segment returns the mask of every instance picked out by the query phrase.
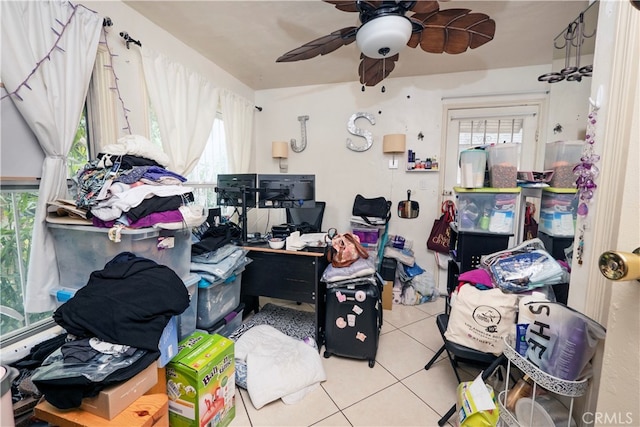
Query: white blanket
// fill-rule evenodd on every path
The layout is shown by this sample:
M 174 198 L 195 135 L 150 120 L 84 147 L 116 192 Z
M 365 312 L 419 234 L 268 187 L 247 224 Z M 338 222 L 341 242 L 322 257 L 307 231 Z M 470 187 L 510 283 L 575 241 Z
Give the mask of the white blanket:
M 318 386 L 326 377 L 321 358 L 317 350 L 300 340 L 288 336 L 269 325 L 257 325 L 245 332 L 237 341 L 235 347 L 235 358 L 246 362 L 247 370 L 247 390 L 255 408 L 259 409 L 269 403 L 278 399 L 282 399 L 284 403 L 290 404 L 298 402 L 307 394 Z

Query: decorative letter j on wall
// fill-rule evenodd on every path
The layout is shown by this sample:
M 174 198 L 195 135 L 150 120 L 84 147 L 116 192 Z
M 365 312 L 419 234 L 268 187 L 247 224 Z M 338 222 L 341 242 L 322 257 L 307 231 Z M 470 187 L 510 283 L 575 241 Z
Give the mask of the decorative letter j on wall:
M 291 149 L 295 152 L 298 153 L 302 152 L 306 147 L 307 145 L 306 122 L 310 117 L 306 115 L 304 116 L 298 116 L 298 120 L 300 121 L 301 125 L 301 144 L 302 145 L 298 146 L 295 139 L 291 139 L 290 142 Z

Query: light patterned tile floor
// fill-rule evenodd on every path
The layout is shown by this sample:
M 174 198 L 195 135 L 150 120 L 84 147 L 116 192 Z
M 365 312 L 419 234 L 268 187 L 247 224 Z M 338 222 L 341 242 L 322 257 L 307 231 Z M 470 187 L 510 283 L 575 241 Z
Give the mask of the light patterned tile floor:
M 427 372 L 423 368 L 443 343 L 435 323 L 435 316 L 444 311 L 444 299 L 440 299 L 417 306 L 394 305 L 392 309 L 383 312 L 383 325 L 375 365 L 371 369 L 366 361 L 335 356 L 321 359 L 328 379 L 297 404 L 288 405 L 279 400 L 271 403 L 256 411 L 246 390 L 240 389 L 236 396 L 236 418 L 231 422 L 231 427 L 291 426 L 437 426 L 437 421 L 455 403 L 457 382 L 452 369 L 444 355 Z M 303 310 L 313 310 L 312 305 L 262 299 L 260 303 L 271 302 Z M 455 417 L 451 417 L 449 425 L 455 425 Z

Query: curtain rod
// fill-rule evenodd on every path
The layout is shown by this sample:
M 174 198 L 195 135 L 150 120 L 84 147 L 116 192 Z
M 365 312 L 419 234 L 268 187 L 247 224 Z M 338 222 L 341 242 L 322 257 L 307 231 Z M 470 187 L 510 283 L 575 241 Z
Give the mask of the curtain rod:
M 545 94 L 549 94 L 549 90 L 545 90 L 541 91 L 523 91 L 519 92 L 499 93 L 484 94 L 464 95 L 449 96 L 441 97 L 441 100 L 464 99 L 469 98 L 492 97 L 506 96 L 519 95 L 528 95 Z
M 140 41 L 138 40 L 136 40 L 129 36 L 129 35 L 127 32 L 123 31 L 124 32 L 120 32 L 120 36 L 125 40 L 127 49 L 129 49 L 129 44 L 132 43 L 136 44 L 141 47 L 142 46 Z

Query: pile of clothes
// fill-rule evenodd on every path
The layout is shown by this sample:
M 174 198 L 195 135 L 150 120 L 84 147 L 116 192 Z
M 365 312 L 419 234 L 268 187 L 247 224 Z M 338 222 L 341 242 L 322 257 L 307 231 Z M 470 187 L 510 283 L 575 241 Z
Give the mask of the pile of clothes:
M 52 319 L 67 332 L 35 347 L 27 357 L 13 365 L 22 370 L 34 370 L 27 375 L 23 372 L 22 378 L 28 378 L 49 403 L 59 409 L 79 408 L 83 398 L 95 396 L 108 385 L 124 382 L 154 363 L 160 354 L 158 347 L 162 334 L 170 319 L 182 313 L 189 307 L 190 296 L 183 282 L 172 269 L 129 252 L 122 252 L 108 262 L 102 270 L 92 272 L 87 285 L 76 291 L 74 296 L 55 311 Z
M 198 226 L 205 221 L 204 208 L 194 205 L 193 188 L 183 185 L 187 178 L 166 169 L 169 163 L 169 158 L 161 149 L 142 136 L 129 135 L 119 139 L 116 143 L 103 147 L 97 158 L 88 162 L 74 177 L 77 191 L 75 201 L 77 208 L 86 210 L 94 226 L 107 228 L 118 227 L 138 228 L 151 227 L 173 229 Z
M 419 305 L 433 300 L 439 296 L 433 275 L 419 266 L 416 262 L 412 248 L 413 242 L 404 238 L 405 237 L 391 235 L 386 242 L 384 249 L 384 257 L 397 260 L 396 274 L 393 289 L 393 303 L 407 305 Z

